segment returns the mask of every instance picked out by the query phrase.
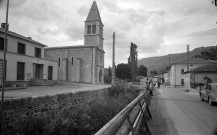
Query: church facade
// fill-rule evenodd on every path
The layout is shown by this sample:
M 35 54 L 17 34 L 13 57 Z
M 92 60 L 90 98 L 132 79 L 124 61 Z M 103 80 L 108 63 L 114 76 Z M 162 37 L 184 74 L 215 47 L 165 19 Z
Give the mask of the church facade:
M 51 47 L 46 48 L 45 51 L 45 56 L 54 60 L 58 61 L 57 74 L 57 80 L 60 81 L 76 82 L 81 83 L 85 83 L 100 84 L 104 83 L 104 55 L 105 53 L 103 47 L 103 39 L 104 41 L 103 34 L 103 25 L 96 2 L 94 1 L 92 5 L 87 18 L 85 22 L 84 45 L 76 46 Z

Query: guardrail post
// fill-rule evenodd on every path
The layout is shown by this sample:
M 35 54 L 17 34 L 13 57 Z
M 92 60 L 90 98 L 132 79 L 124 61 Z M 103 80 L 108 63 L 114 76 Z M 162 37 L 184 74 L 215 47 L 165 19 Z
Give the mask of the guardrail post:
M 144 118 L 144 122 L 146 129 L 150 135 L 151 135 L 151 132 L 147 122 L 144 110 L 143 111 L 142 106 L 140 102 L 139 101 L 139 106 Z M 146 101 L 145 100 L 145 102 L 146 102 Z M 147 109 L 147 108 L 146 107 L 146 109 Z
M 152 119 L 152 117 L 148 104 L 146 107 L 149 117 Z
M 126 118 L 129 124 L 129 127 L 132 133 L 132 135 L 136 134 L 135 133 L 133 126 L 133 125 L 130 120 L 129 113 L 128 115 L 127 113 Z

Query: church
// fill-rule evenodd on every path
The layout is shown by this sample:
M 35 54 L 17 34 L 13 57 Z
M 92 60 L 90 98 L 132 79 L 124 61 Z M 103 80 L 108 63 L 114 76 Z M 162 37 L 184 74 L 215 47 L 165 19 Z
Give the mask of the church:
M 84 25 L 85 29 L 84 36 L 84 45 L 74 46 L 51 47 L 45 48 L 45 56 L 52 59 L 56 60 L 58 64 L 57 67 L 57 80 L 60 81 L 64 81 L 82 83 L 100 84 L 104 83 L 104 55 L 105 53 L 103 47 L 103 39 L 104 41 L 103 34 L 103 25 L 99 12 L 96 2 L 94 1 L 92 5 Z

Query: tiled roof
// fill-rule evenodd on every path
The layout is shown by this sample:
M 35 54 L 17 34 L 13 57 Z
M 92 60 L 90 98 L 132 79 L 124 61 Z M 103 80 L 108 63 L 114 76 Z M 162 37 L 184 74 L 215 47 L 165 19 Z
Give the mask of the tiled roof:
M 99 12 L 96 2 L 95 0 L 92 5 L 87 18 L 86 21 L 100 21 L 101 23 L 101 18 Z
M 173 64 L 188 64 L 186 63 L 193 64 L 210 64 L 213 62 L 199 58 L 189 58 L 189 60 L 187 60 L 187 59 L 176 62 Z
M 30 37 L 26 37 L 17 33 L 10 31 L 8 31 L 8 35 L 9 35 L 19 38 L 32 42 L 45 47 L 47 46 L 39 42 L 34 40 Z M 5 30 L 1 28 L 0 27 L 0 32 L 3 33 L 5 32 Z
M 201 66 L 192 70 L 192 72 L 217 72 L 217 64 L 206 64 L 208 65 Z

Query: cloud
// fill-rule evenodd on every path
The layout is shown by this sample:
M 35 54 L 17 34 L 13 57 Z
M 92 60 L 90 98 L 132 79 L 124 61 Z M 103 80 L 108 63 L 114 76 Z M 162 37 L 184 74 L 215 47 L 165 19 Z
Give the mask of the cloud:
M 138 45 L 139 58 L 150 56 L 156 56 L 183 51 L 185 51 L 186 44 L 191 44 L 192 49 L 204 45 L 216 45 L 216 27 L 217 9 L 210 1 L 202 0 L 157 0 L 153 1 L 143 0 L 118 0 L 114 1 L 106 0 L 97 1 L 98 6 L 104 26 L 104 36 L 105 66 L 111 65 L 112 55 L 112 36 L 113 32 L 116 32 L 116 63 L 126 62 L 129 55 L 130 47 L 130 43 L 132 42 Z M 10 30 L 26 36 L 31 36 L 32 38 L 49 46 L 74 45 L 83 44 L 84 24 L 92 3 L 92 0 L 66 0 L 62 1 L 56 0 L 33 0 L 29 1 L 25 0 L 10 0 L 9 18 Z M 5 22 L 5 16 L 6 0 L 0 0 L 0 22 Z

